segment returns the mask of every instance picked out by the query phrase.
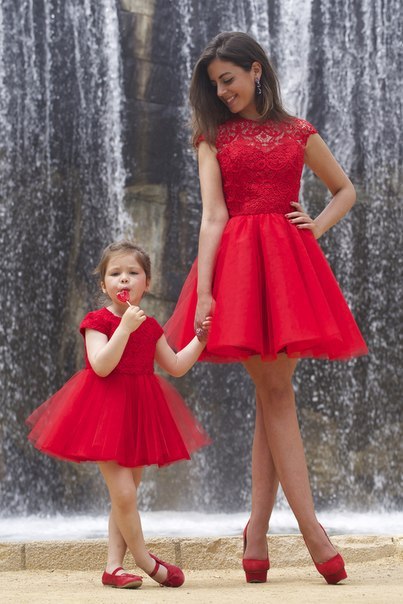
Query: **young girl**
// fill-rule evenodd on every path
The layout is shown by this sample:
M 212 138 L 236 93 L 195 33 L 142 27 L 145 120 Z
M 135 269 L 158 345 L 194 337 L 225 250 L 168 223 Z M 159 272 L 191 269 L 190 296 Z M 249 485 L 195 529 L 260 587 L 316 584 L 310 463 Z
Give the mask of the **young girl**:
M 209 439 L 172 386 L 154 373 L 154 359 L 167 372 L 176 377 L 184 375 L 194 364 L 204 349 L 211 318 L 206 319 L 194 338 L 176 355 L 170 348 L 157 321 L 147 316 L 139 306 L 143 295 L 149 288 L 151 276 L 149 256 L 140 248 L 126 240 L 107 246 L 95 271 L 99 274 L 102 291 L 110 300 L 109 306 L 87 314 L 81 323 L 80 330 L 85 339 L 86 367 L 74 375 L 59 391 L 32 413 L 27 422 L 32 428 L 28 437 L 41 452 L 75 462 L 96 461 L 108 487 L 112 505 L 109 522 L 109 541 L 107 566 L 102 578 L 103 584 L 121 588 L 141 587 L 143 578 L 123 572 L 122 565 L 127 546 L 133 555 L 136 564 L 158 583 L 168 587 L 179 587 L 185 581 L 181 569 L 158 559 L 146 550 L 137 504 L 137 492 L 143 466 L 154 464 L 163 465 L 190 458 L 190 453 L 207 444 Z
M 213 314 L 211 332 L 202 359 L 219 362 L 242 361 L 256 387 L 256 419 L 252 456 L 252 513 L 244 532 L 243 566 L 247 582 L 265 582 L 269 567 L 266 534 L 279 482 L 296 517 L 308 548 L 318 570 L 329 583 L 336 583 L 346 577 L 343 559 L 335 550 L 316 518 L 296 412 L 292 379 L 299 357 L 342 359 L 367 353 L 366 345 L 316 240 L 341 219 L 355 203 L 354 187 L 313 126 L 304 120 L 288 115 L 281 103 L 277 78 L 265 52 L 253 38 L 241 32 L 221 33 L 208 44 L 194 68 L 190 94 L 194 118 L 194 142 L 198 149 L 200 181 L 203 209 L 199 241 L 199 256 L 186 281 L 176 309 L 165 330 L 169 342 L 179 349 L 208 315 Z M 310 167 L 330 190 L 333 198 L 318 217 L 312 219 L 298 202 L 301 175 L 304 163 Z

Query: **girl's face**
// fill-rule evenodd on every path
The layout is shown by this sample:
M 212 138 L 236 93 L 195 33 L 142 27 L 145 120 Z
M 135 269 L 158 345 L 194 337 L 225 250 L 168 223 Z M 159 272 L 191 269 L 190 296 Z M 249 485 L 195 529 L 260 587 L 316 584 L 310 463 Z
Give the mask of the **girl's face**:
M 127 303 L 120 301 L 116 294 L 126 289 L 129 293 L 129 301 L 131 305 L 139 305 L 144 292 L 147 291 L 149 284 L 144 270 L 138 260 L 135 253 L 123 253 L 113 255 L 107 264 L 104 280 L 101 285 L 103 291 L 111 299 L 113 310 L 121 315 L 127 307 Z
M 229 109 L 233 113 L 249 119 L 257 119 L 260 117 L 257 111 L 255 102 L 256 78 L 260 79 L 261 75 L 261 65 L 257 62 L 253 63 L 250 71 L 246 71 L 237 65 L 231 62 L 218 59 L 214 59 L 209 65 L 207 69 L 208 75 L 212 84 L 217 90 L 217 94 L 219 98 Z

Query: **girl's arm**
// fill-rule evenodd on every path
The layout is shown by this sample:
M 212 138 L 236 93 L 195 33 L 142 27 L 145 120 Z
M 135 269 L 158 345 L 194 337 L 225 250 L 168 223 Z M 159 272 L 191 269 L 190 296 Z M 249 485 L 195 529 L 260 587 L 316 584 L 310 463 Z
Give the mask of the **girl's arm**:
M 228 211 L 225 203 L 222 186 L 221 173 L 215 151 L 204 141 L 200 143 L 198 152 L 200 184 L 203 208 L 199 238 L 198 259 L 198 300 L 195 319 L 195 327 L 200 326 L 207 316 L 211 314 L 213 302 L 212 293 L 212 280 L 216 254 L 221 238 L 222 233 L 228 220 Z
M 195 363 L 206 345 L 206 341 L 200 341 L 196 336 L 183 349 L 176 353 L 170 347 L 164 335 L 162 335 L 157 342 L 156 349 L 155 359 L 159 366 L 172 376 L 177 377 L 183 376 Z M 202 322 L 203 331 L 207 334 L 211 325 L 211 318 L 209 317 Z
M 85 336 L 87 355 L 91 366 L 95 373 L 101 377 L 105 377 L 110 374 L 120 361 L 130 335 L 133 332 L 143 323 L 146 318 L 145 312 L 136 306 L 131 306 L 125 312 L 118 327 L 109 340 L 106 335 L 93 329 L 86 329 Z
M 332 194 L 334 196 L 322 212 L 313 220 L 304 212 L 301 205 L 293 201 L 292 204 L 297 211 L 292 212 L 286 215 L 298 228 L 311 230 L 317 239 L 343 218 L 355 203 L 356 197 L 354 186 L 332 154 L 323 139 L 317 134 L 314 134 L 309 137 L 305 151 L 305 162 L 327 187 Z

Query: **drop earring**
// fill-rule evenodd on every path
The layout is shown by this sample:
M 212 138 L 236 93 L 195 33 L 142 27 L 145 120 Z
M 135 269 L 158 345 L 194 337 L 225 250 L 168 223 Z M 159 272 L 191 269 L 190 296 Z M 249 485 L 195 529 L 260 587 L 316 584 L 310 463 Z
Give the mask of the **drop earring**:
M 255 80 L 256 87 L 256 91 L 257 95 L 261 95 L 262 93 L 262 89 L 260 81 L 257 77 Z

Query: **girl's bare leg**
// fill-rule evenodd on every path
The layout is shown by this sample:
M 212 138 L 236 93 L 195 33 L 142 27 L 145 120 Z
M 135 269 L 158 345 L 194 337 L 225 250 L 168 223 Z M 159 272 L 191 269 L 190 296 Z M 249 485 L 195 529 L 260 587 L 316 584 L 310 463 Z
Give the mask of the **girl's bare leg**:
M 246 361 L 244 365 L 254 381 L 258 397 L 261 403 L 262 413 L 258 419 L 263 420 L 268 444 L 275 469 L 286 497 L 295 515 L 310 552 L 316 562 L 325 562 L 335 555 L 335 551 L 322 530 L 316 518 L 303 446 L 296 413 L 294 393 L 291 380 L 297 363 L 295 359 L 290 359 L 285 355 L 280 355 L 275 362 L 263 362 L 260 357 L 252 357 Z M 266 497 L 270 501 L 272 497 L 272 491 L 269 491 Z M 266 502 L 265 507 L 266 513 L 269 506 Z M 249 538 L 252 531 L 248 531 Z
M 114 518 L 112 510 L 110 513 L 108 527 L 108 555 L 107 559 L 106 572 L 111 573 L 116 569 L 123 566 L 123 562 L 127 549 L 127 544 L 122 536 Z M 139 467 L 131 470 L 134 482 L 137 490 L 140 484 L 143 467 Z M 121 574 L 125 571 L 119 571 L 115 574 Z
M 111 500 L 113 518 L 124 541 L 132 554 L 137 565 L 149 575 L 154 569 L 155 565 L 155 561 L 151 558 L 145 545 L 140 518 L 137 508 L 137 490 L 132 471 L 131 469 L 121 466 L 114 462 L 99 462 L 98 465 L 107 485 Z M 167 569 L 161 565 L 153 579 L 158 582 L 164 582 L 167 577 Z
M 244 557 L 251 559 L 265 559 L 267 555 L 267 542 L 266 535 L 268 531 L 269 520 L 273 509 L 278 488 L 279 482 L 268 443 L 264 424 L 263 415 L 262 404 L 258 394 L 256 397 L 256 415 L 254 436 L 252 452 L 252 507 L 250 519 L 247 532 L 247 546 Z

